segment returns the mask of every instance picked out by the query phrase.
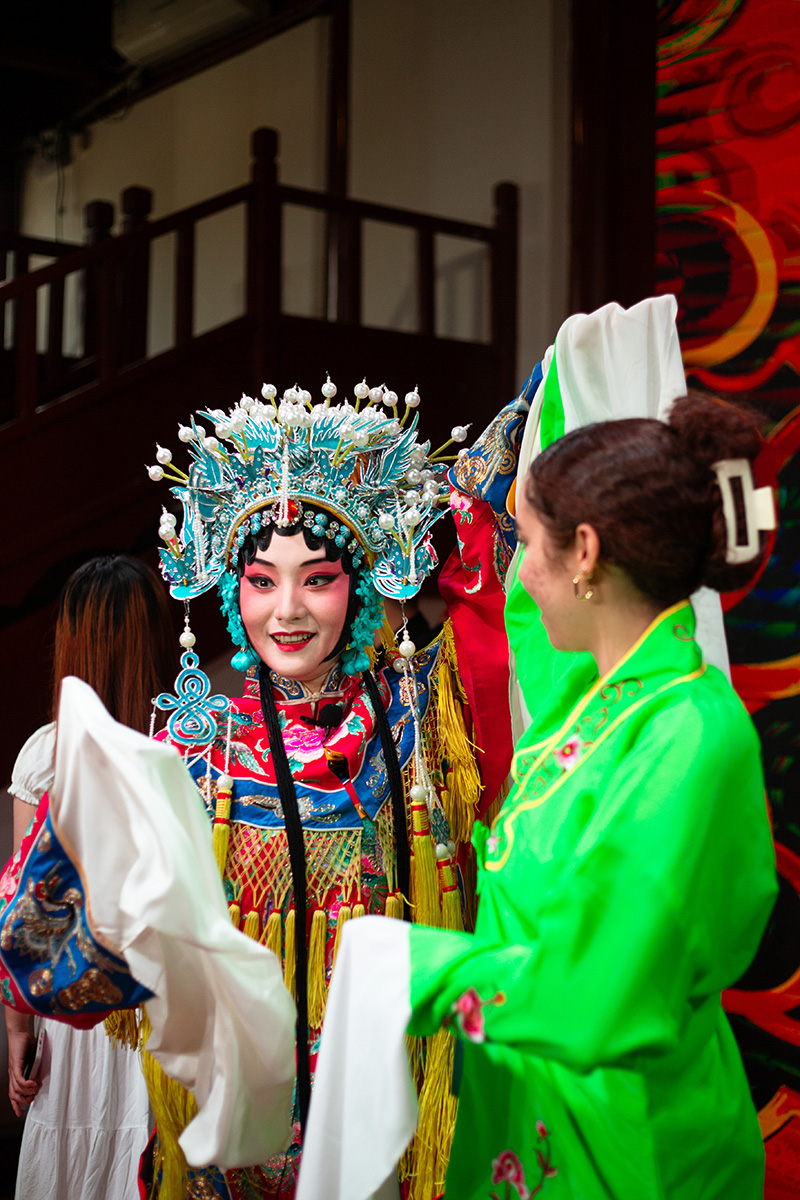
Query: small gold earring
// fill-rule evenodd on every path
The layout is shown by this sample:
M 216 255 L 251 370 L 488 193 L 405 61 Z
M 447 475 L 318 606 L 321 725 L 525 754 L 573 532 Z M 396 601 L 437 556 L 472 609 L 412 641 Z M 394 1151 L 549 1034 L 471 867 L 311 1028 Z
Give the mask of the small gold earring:
M 574 592 L 576 600 L 583 601 L 588 601 L 594 596 L 594 590 L 591 584 L 591 573 L 586 575 L 579 573 L 573 579 Z M 579 587 L 582 581 L 586 581 L 587 587 L 585 593 L 581 594 Z

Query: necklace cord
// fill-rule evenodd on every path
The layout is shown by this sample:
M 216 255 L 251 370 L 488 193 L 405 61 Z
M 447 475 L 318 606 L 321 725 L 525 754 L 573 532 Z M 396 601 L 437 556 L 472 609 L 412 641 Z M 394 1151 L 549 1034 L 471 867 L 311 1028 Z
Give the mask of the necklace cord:
M 297 1046 L 297 1089 L 301 1138 L 305 1130 L 310 1100 L 310 1081 L 307 966 L 308 960 L 307 925 L 306 866 L 304 839 L 295 786 L 287 756 L 270 680 L 268 667 L 262 662 L 259 667 L 259 695 L 275 769 L 275 775 L 284 815 L 294 896 L 296 928 Z
M 404 919 L 409 920 L 407 898 L 409 894 L 410 858 L 406 812 L 401 773 L 396 748 L 390 729 L 382 698 L 375 679 L 371 672 L 364 671 L 362 678 L 374 711 L 384 757 L 391 794 L 393 825 L 396 853 L 396 870 L 398 890 L 402 898 Z

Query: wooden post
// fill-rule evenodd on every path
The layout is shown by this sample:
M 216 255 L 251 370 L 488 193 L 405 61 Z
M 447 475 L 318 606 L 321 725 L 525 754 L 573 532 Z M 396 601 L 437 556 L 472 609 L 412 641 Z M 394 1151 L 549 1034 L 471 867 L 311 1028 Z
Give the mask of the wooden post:
M 94 264 L 86 270 L 84 278 L 83 311 L 83 334 L 84 356 L 88 357 L 96 355 L 98 351 L 98 265 Z M 110 239 L 115 217 L 114 205 L 104 200 L 96 200 L 87 204 L 84 209 L 84 241 L 90 245 L 96 245 Z
M 515 184 L 506 182 L 496 185 L 494 192 L 494 223 L 495 233 L 491 255 L 491 342 L 498 354 L 499 366 L 497 403 L 503 404 L 513 398 L 516 393 L 516 374 L 518 291 L 518 189 Z
M 281 365 L 279 357 L 280 335 L 279 325 L 282 306 L 281 286 L 282 218 L 278 186 L 277 160 L 279 141 L 277 130 L 260 128 L 254 131 L 251 141 L 252 164 L 251 169 L 252 190 L 247 223 L 248 315 L 252 318 L 254 345 L 252 369 L 255 389 L 259 389 L 264 382 L 274 382 L 276 387 L 282 388 Z
M 350 26 L 350 0 L 334 0 L 331 8 L 328 59 L 328 99 L 326 183 L 328 194 L 344 198 L 348 192 L 349 140 Z M 357 243 L 360 250 L 360 236 L 354 240 L 352 224 L 345 216 L 335 212 L 328 212 L 326 224 L 325 294 L 328 320 L 348 320 L 344 314 L 352 305 L 353 299 L 351 281 L 345 279 L 350 263 L 349 257 Z
M 194 304 L 195 248 L 195 230 L 194 223 L 187 223 L 177 228 L 176 239 L 175 280 L 175 307 L 174 311 L 175 329 L 175 343 L 177 347 L 186 347 L 193 338 Z
M 122 232 L 124 240 L 120 245 L 120 313 L 119 348 L 121 365 L 144 359 L 147 351 L 147 328 L 150 258 L 150 241 L 147 230 L 148 218 L 152 210 L 152 190 L 132 185 L 121 192 Z

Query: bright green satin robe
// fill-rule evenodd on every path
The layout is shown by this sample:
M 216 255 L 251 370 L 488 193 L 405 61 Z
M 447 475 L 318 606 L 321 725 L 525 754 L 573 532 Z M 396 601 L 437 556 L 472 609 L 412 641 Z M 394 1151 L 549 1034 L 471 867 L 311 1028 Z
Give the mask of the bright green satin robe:
M 735 982 L 755 953 L 776 893 L 774 856 L 766 811 L 758 741 L 750 720 L 722 673 L 704 664 L 693 635 L 695 618 L 688 602 L 665 611 L 607 677 L 588 687 L 587 656 L 542 654 L 542 687 L 530 706 L 540 717 L 521 741 L 515 763 L 516 785 L 492 831 L 477 834 L 480 903 L 475 935 L 411 927 L 412 1033 L 430 1034 L 446 1020 L 465 1044 L 459 1113 L 446 1190 L 448 1200 L 541 1197 L 569 1200 L 758 1200 L 763 1191 L 763 1153 L 758 1124 L 738 1051 L 720 1003 L 720 990 Z M 528 647 L 537 646 L 529 624 Z

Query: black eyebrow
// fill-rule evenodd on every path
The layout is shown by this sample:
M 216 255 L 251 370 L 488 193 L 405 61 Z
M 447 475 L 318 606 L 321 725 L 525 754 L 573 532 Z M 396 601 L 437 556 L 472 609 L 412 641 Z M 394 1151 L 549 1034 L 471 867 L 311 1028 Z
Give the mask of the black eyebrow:
M 324 565 L 328 565 L 334 567 L 336 564 L 324 557 L 307 560 L 299 564 L 301 568 Z M 257 557 L 255 557 L 250 565 L 258 565 L 269 568 L 276 569 L 276 564 L 268 560 Z

